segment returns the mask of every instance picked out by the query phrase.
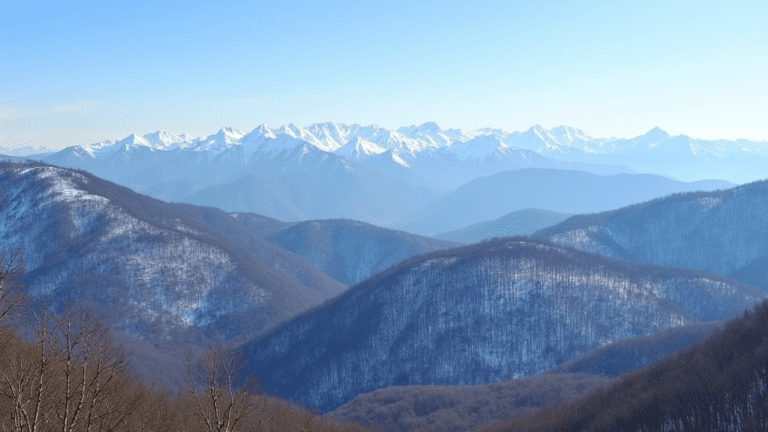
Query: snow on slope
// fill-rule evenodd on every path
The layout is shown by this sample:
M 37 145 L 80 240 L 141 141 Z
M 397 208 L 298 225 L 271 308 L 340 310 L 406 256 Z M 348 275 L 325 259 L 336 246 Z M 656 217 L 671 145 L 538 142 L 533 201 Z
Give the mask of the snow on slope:
M 528 376 L 612 342 L 694 322 L 718 320 L 738 314 L 766 296 L 757 289 L 714 275 L 682 269 L 661 268 L 616 261 L 530 239 L 512 238 L 416 256 L 367 279 L 335 299 L 283 325 L 260 340 L 245 344 L 242 351 L 249 360 L 248 372 L 256 372 L 269 392 L 324 411 L 333 409 L 362 393 L 392 385 L 425 384 L 435 385 L 488 383 L 512 376 Z
M 208 337 L 249 337 L 288 317 L 341 292 L 345 287 L 290 253 L 248 233 L 235 219 L 218 210 L 168 204 L 136 193 L 88 174 L 46 165 L 2 163 L 0 167 L 0 252 L 23 248 L 26 270 L 24 281 L 30 293 L 40 302 L 50 295 L 57 309 L 66 301 L 92 307 L 111 327 L 138 337 L 168 338 L 203 334 Z
M 387 176 L 405 180 L 417 186 L 449 191 L 479 177 L 522 168 L 573 169 L 601 175 L 624 173 L 651 173 L 690 182 L 706 179 L 719 179 L 740 183 L 768 177 L 768 144 L 749 141 L 705 141 L 682 136 L 672 136 L 657 128 L 633 139 L 594 138 L 575 128 L 563 126 L 548 130 L 537 125 L 523 132 L 511 132 L 488 128 L 471 131 L 455 129 L 442 130 L 435 122 L 393 130 L 373 125 L 321 123 L 304 128 L 291 123 L 274 129 L 262 124 L 247 134 L 231 128 L 224 128 L 214 135 L 193 139 L 186 135 L 176 135 L 160 131 L 142 136 L 135 134 L 121 140 L 67 148 L 41 159 L 47 163 L 83 169 L 141 192 L 164 191 L 157 198 L 181 200 L 201 189 L 239 180 L 247 175 L 271 175 L 259 171 L 268 163 L 270 172 L 285 174 L 296 168 L 296 150 L 307 146 L 329 155 L 333 154 L 363 165 Z M 350 217 L 346 214 L 337 214 L 333 217 Z M 187 191 L 175 193 L 168 190 Z
M 657 127 L 643 135 L 632 139 L 598 138 L 591 137 L 579 129 L 563 126 L 547 130 L 537 124 L 524 132 L 507 132 L 500 129 L 485 128 L 472 131 L 457 129 L 443 130 L 434 122 L 391 130 L 374 125 L 367 126 L 338 124 L 328 122 L 316 124 L 303 128 L 291 123 L 274 129 L 262 124 L 247 134 L 232 128 L 224 128 L 209 137 L 193 139 L 186 134 L 176 135 L 163 131 L 154 132 L 141 136 L 134 134 L 116 143 L 122 144 L 141 145 L 157 150 L 174 150 L 182 148 L 209 149 L 216 150 L 249 142 L 261 145 L 276 140 L 280 136 L 295 138 L 295 142 L 304 141 L 326 152 L 336 152 L 350 143 L 362 140 L 380 148 L 414 155 L 429 150 L 459 148 L 453 144 L 466 143 L 481 137 L 495 137 L 502 145 L 533 150 L 541 154 L 567 154 L 573 152 L 597 155 L 637 153 L 667 146 L 678 148 L 680 154 L 700 156 L 704 153 L 720 158 L 733 154 L 744 154 L 764 157 L 768 151 L 768 143 L 740 140 L 735 141 L 715 140 L 710 141 L 693 139 L 682 135 L 673 137 Z M 106 141 L 80 147 L 95 155 L 97 151 L 111 146 L 116 141 Z M 481 146 L 489 141 L 475 141 Z

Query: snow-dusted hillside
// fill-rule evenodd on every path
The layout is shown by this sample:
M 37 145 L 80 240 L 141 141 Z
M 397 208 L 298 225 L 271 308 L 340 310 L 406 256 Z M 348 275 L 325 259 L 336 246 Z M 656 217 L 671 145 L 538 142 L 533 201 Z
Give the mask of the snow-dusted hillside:
M 541 230 L 533 235 L 561 244 L 592 252 L 634 261 L 701 269 L 727 275 L 754 285 L 768 291 L 768 181 L 759 181 L 726 190 L 680 194 L 600 214 L 575 216 L 555 226 Z
M 232 339 L 250 337 L 291 316 L 342 292 L 346 287 L 294 255 L 256 236 L 230 216 L 218 210 L 168 204 L 139 194 L 86 173 L 46 165 L 3 163 L 0 167 L 0 250 L 10 251 L 22 246 L 26 265 L 25 282 L 29 291 L 39 301 L 51 300 L 57 309 L 66 302 L 93 307 L 113 328 L 139 337 L 170 338 L 199 335 Z
M 325 412 L 351 400 L 355 395 L 391 385 L 418 384 L 463 384 L 486 383 L 509 377 L 531 375 L 614 341 L 699 321 L 718 320 L 738 314 L 766 295 L 758 289 L 729 279 L 701 272 L 632 264 L 524 238 L 512 238 L 421 255 L 401 263 L 362 282 L 333 301 L 292 320 L 260 340 L 243 346 L 250 370 L 257 373 L 269 391 Z

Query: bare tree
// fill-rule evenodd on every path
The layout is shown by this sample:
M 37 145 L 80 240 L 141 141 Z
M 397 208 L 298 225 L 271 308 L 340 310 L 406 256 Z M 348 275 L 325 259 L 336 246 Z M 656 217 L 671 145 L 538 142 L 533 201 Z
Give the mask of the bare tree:
M 188 379 L 188 390 L 193 400 L 194 407 L 193 412 L 196 417 L 200 418 L 210 432 L 235 432 L 239 430 L 254 430 L 255 426 L 266 422 L 270 419 L 256 418 L 257 414 L 268 412 L 269 407 L 261 401 L 257 400 L 257 396 L 253 392 L 256 386 L 253 377 L 247 379 L 242 387 L 235 387 L 235 381 L 244 365 L 241 353 L 225 348 L 220 344 L 216 343 L 206 347 L 202 360 L 199 364 L 192 361 L 191 355 L 187 356 Z
M 23 291 L 23 286 L 15 280 L 24 273 L 23 256 L 23 252 L 21 248 L 17 248 L 6 260 L 6 254 L 0 251 L 0 323 L 12 316 L 17 311 L 18 307 L 26 301 L 26 297 Z
M 36 344 L 26 344 L 18 337 L 4 341 L 0 366 L 0 394 L 10 400 L 12 406 L 10 430 L 35 432 L 44 428 L 47 419 L 45 414 L 44 400 L 49 392 L 51 384 L 50 379 L 52 364 L 55 358 L 55 353 L 50 342 L 49 322 L 47 314 L 43 312 L 37 318 Z
M 67 308 L 63 315 L 54 317 L 53 340 L 59 358 L 57 375 L 61 381 L 61 389 L 56 396 L 54 408 L 61 432 L 71 432 L 81 424 L 83 429 L 91 431 L 98 424 L 103 426 L 106 422 L 112 426 L 107 429 L 115 429 L 139 403 L 115 404 L 110 396 L 120 389 L 119 378 L 127 371 L 127 358 L 122 348 L 113 345 L 109 329 L 103 324 L 88 310 L 71 308 Z

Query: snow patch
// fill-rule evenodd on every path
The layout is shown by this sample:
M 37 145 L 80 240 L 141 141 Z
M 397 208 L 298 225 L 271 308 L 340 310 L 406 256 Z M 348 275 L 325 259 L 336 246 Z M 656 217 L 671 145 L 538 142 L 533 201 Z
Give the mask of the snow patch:
M 715 206 L 720 204 L 722 201 L 722 197 L 706 197 L 696 200 L 696 201 L 704 210 L 708 210 Z
M 423 270 L 435 266 L 441 266 L 445 267 L 455 263 L 458 259 L 458 257 L 452 257 L 448 258 L 436 258 L 428 260 L 422 263 L 417 267 L 412 268 L 412 270 Z

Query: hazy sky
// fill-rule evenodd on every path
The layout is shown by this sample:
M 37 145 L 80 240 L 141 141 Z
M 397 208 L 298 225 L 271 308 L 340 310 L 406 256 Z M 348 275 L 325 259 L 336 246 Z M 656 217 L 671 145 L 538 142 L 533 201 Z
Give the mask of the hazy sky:
M 248 132 L 263 122 L 274 128 L 290 121 L 302 126 L 325 121 L 378 125 L 393 128 L 435 120 L 441 127 L 527 129 L 537 123 L 547 128 L 569 124 L 597 137 L 631 137 L 659 126 L 670 133 L 705 138 L 768 140 L 768 11 L 767 1 L 463 1 L 258 1 L 238 2 L 160 1 L 47 2 L 23 1 L 0 5 L 0 147 L 43 146 L 58 148 L 162 130 L 199 136 L 212 134 L 225 125 Z

